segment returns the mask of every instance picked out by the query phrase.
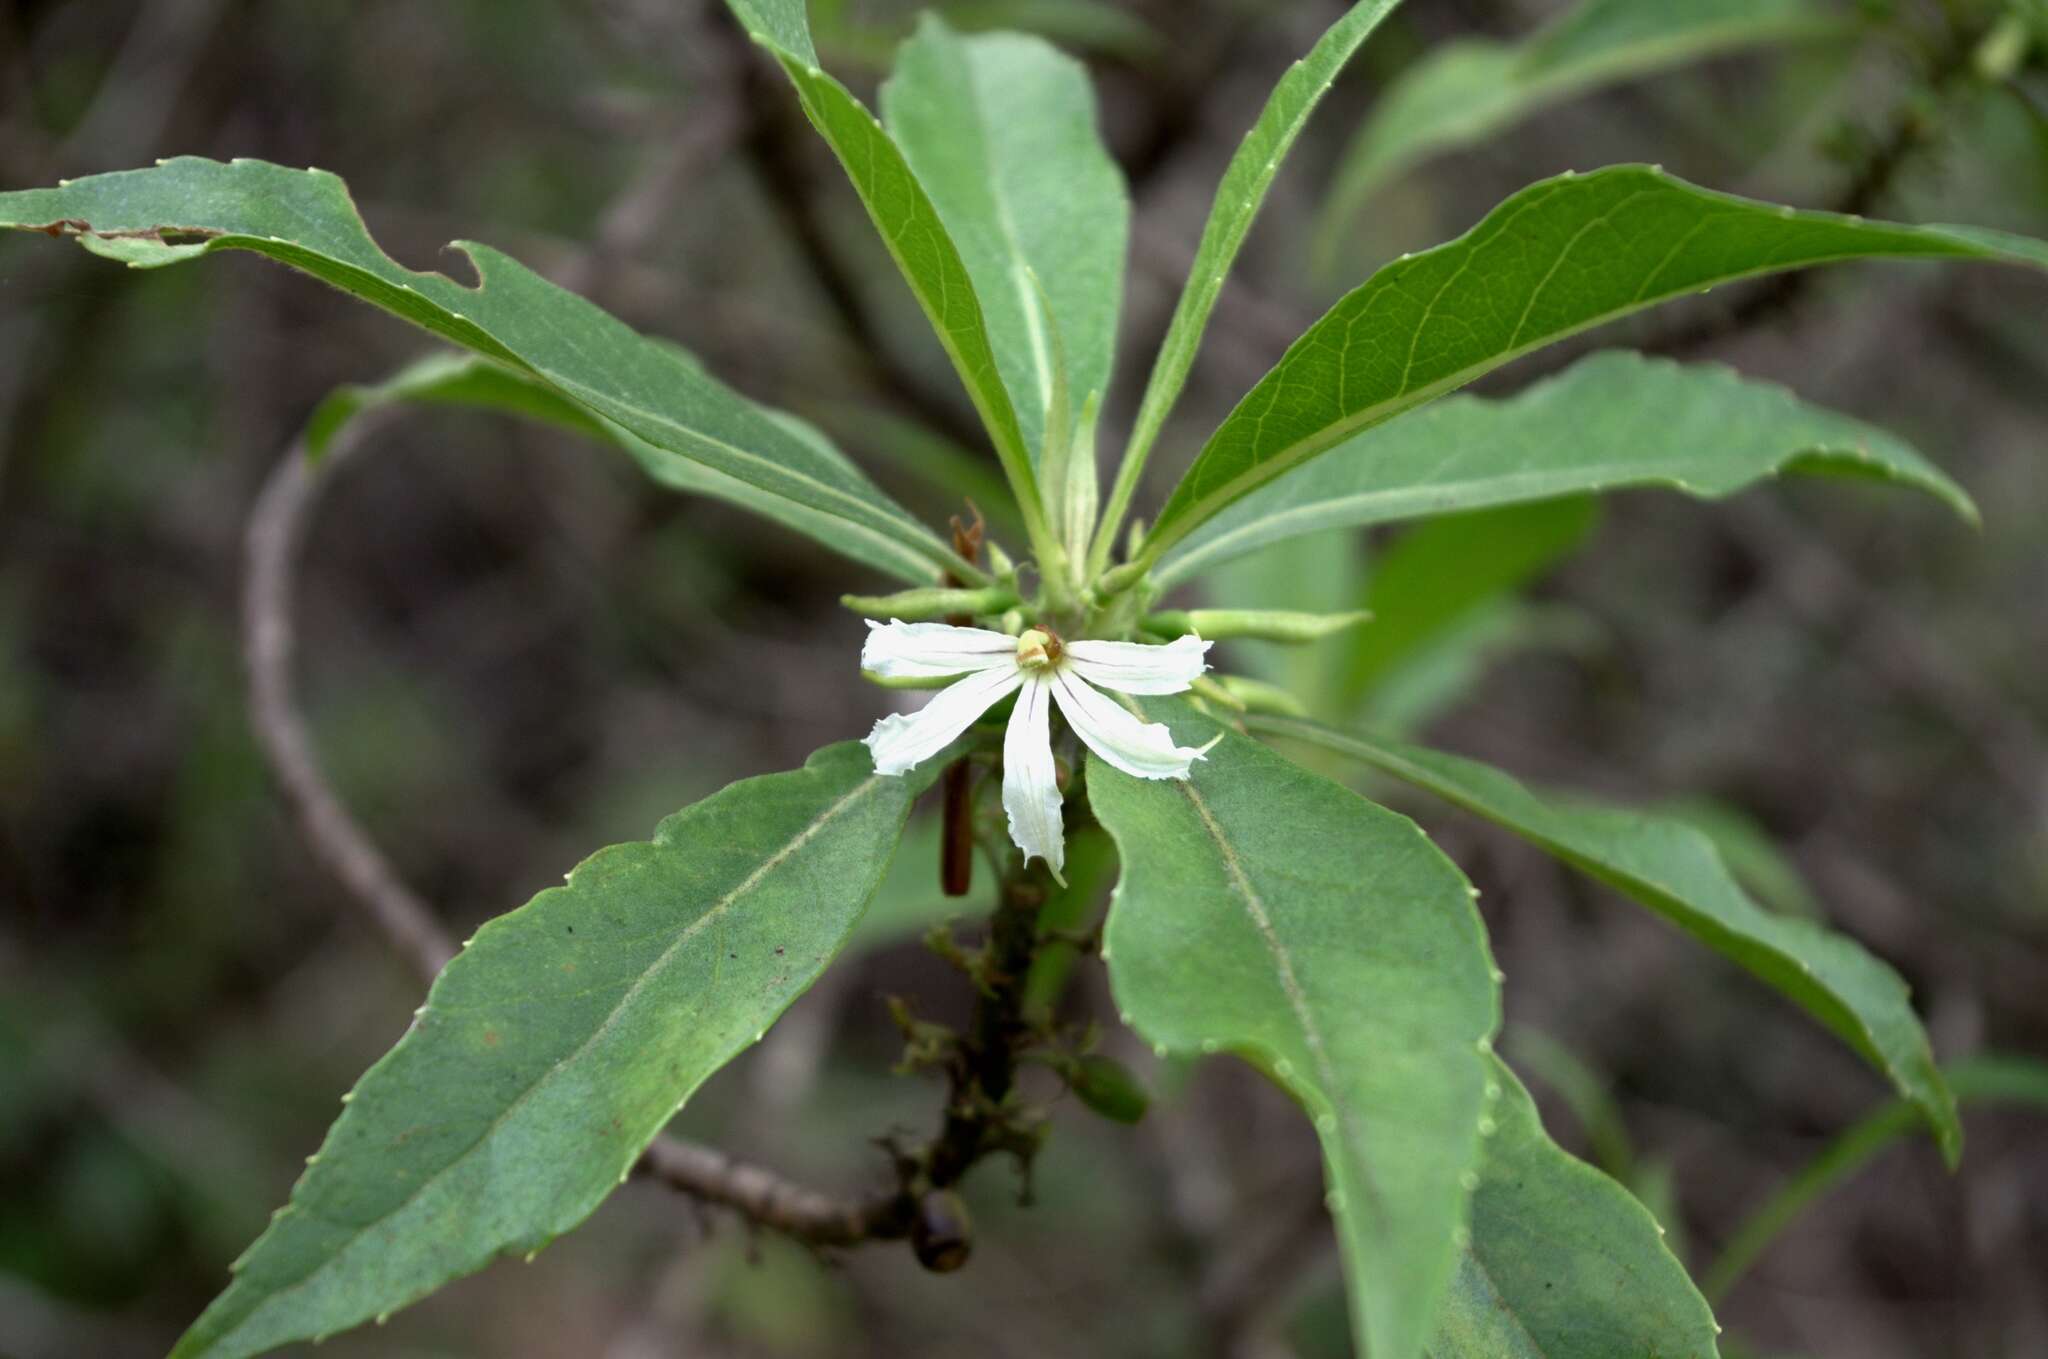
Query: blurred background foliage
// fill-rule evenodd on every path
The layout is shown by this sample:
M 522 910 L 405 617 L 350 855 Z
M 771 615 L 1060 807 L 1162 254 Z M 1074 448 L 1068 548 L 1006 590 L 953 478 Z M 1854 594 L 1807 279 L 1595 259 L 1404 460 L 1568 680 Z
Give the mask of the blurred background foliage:
M 327 389 L 377 379 L 428 348 L 423 336 L 248 257 L 140 276 L 44 241 L 0 240 L 0 1356 L 160 1354 L 279 1201 L 355 1076 L 401 1032 L 419 988 L 307 854 L 249 736 L 236 615 L 244 521 L 256 491 Z M 2014 272 L 1889 268 L 1703 300 L 1596 337 L 1725 361 L 1902 433 L 1938 458 L 1986 507 L 1981 533 L 1912 496 L 1832 483 L 1774 487 L 1713 508 L 1654 493 L 1467 516 L 1392 533 L 1308 538 L 1239 564 L 1209 584 L 1221 604 L 1376 609 L 1376 625 L 1303 651 L 1237 648 L 1229 665 L 1297 688 L 1320 715 L 1415 730 L 1545 782 L 1693 814 L 1777 908 L 1819 913 L 1870 944 L 1910 978 L 1942 1055 L 2048 1053 L 2048 458 L 2048 287 Z M 323 166 L 347 178 L 376 234 L 402 262 L 462 271 L 446 240 L 483 238 L 697 352 L 740 389 L 818 421 L 908 504 L 942 522 L 963 487 L 994 487 L 966 405 L 840 176 L 715 6 L 701 0 L 15 1 L 0 5 L 0 182 L 14 188 L 185 152 Z M 463 932 L 702 793 L 864 731 L 886 700 L 854 679 L 859 624 L 832 601 L 867 582 L 797 537 L 648 485 L 625 460 L 555 431 L 460 412 L 418 411 L 335 474 L 309 542 L 300 601 L 303 697 L 335 786 L 412 883 Z M 1111 1032 L 1159 1095 L 1134 1134 L 1063 1103 L 1027 1209 L 1001 1166 L 972 1182 L 978 1252 L 963 1275 L 934 1279 L 894 1248 L 826 1260 L 636 1186 L 530 1267 L 505 1263 L 330 1351 L 385 1356 L 1342 1355 L 1344 1330 L 1312 1141 L 1272 1090 L 1226 1067 L 1164 1068 Z M 2004 52 L 1992 0 L 1836 5 L 1843 27 L 1579 91 L 1476 144 L 1391 174 L 1333 224 L 1328 195 L 1358 129 L 1396 78 L 1452 41 L 1519 42 L 1562 8 L 1551 0 L 1410 0 L 1338 86 L 1274 192 L 1160 459 L 1162 478 L 1335 293 L 1396 253 L 1440 241 L 1537 176 L 1644 158 L 1702 184 L 1800 203 L 2048 233 L 2048 20 L 2019 3 Z M 1503 836 L 1417 808 L 1478 883 L 1507 982 L 1510 1044 L 1558 1136 L 1644 1194 L 1703 1273 L 1753 1210 L 1884 1095 L 1851 1054 L 1759 986 Z M 1921 1141 L 1877 1138 L 1869 1162 L 1774 1241 L 1721 1304 L 1731 1354 L 1980 1358 L 2048 1354 L 2048 1124 L 1990 1101 L 1969 1114 L 1970 1152 L 1954 1178 Z M 1336 0 L 984 0 L 941 6 L 958 24 L 1036 29 L 1087 57 L 1138 207 L 1122 375 L 1107 427 L 1126 425 L 1221 166 L 1279 72 L 1338 12 Z M 942 915 L 926 827 L 914 833 L 856 951 L 687 1113 L 681 1130 L 836 1186 L 868 1184 L 881 1164 L 869 1139 L 933 1119 L 936 1088 L 888 1073 L 900 1044 L 880 997 L 908 993 L 939 1017 L 965 1012 L 960 981 L 917 940 Z M 871 85 L 915 6 L 813 0 L 827 62 Z M 1114 1022 L 1098 970 L 1082 968 L 1072 1013 Z M 1502 394 L 1559 363 L 1547 354 L 1485 382 Z

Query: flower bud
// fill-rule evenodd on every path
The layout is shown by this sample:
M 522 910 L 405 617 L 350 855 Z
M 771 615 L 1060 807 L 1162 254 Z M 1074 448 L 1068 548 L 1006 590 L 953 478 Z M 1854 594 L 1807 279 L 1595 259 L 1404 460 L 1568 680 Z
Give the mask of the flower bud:
M 1162 611 L 1145 619 L 1145 630 L 1159 636 L 1194 634 L 1214 640 L 1242 638 L 1294 644 L 1311 643 L 1370 620 L 1369 612 L 1315 613 L 1286 610 L 1220 610 L 1201 609 Z
M 841 597 L 842 606 L 871 618 L 911 621 L 927 621 L 960 615 L 977 616 L 1001 612 L 1018 602 L 1015 591 L 1008 586 L 997 585 L 978 589 L 927 587 L 911 589 L 887 595 L 872 596 L 847 594 Z
M 1116 1122 L 1134 1124 L 1143 1118 L 1149 1103 L 1148 1092 L 1129 1069 L 1115 1059 L 1099 1055 L 1088 1055 L 1078 1059 L 1066 1074 L 1069 1085 L 1077 1097 L 1091 1110 Z

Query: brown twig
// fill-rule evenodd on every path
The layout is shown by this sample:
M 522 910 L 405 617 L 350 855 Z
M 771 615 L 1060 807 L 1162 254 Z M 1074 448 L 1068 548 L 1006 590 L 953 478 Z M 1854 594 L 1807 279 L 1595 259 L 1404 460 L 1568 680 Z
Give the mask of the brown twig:
M 948 767 L 943 777 L 943 802 L 940 876 L 942 892 L 949 897 L 964 897 L 972 890 L 974 843 L 973 808 L 973 770 L 969 758 L 962 756 Z M 979 563 L 986 524 L 978 508 L 969 500 L 972 524 L 955 515 L 952 520 L 952 545 L 955 552 L 971 565 Z M 971 615 L 948 615 L 947 623 L 963 628 L 973 622 Z M 965 584 L 956 574 L 947 571 L 944 583 L 953 586 Z
M 1038 945 L 1037 912 L 1046 895 L 1043 870 L 1029 871 L 1012 859 L 984 958 L 980 993 L 969 1032 L 956 1043 L 949 1066 L 950 1095 L 942 1130 L 919 1150 L 897 1156 L 897 1186 L 861 1199 L 833 1197 L 710 1148 L 663 1136 L 649 1146 L 636 1169 L 640 1175 L 816 1246 L 840 1247 L 910 1236 L 928 1193 L 949 1189 L 986 1155 L 1006 1151 L 1028 1160 L 1028 1138 L 1010 1100 L 1020 1051 L 1037 1040 L 1022 1014 L 1023 984 Z M 322 489 L 391 420 L 391 414 L 373 412 L 340 431 L 317 468 L 295 443 L 259 494 L 247 532 L 243 622 L 253 721 L 260 744 L 315 855 L 348 889 L 347 896 L 424 980 L 431 980 L 458 951 L 425 902 L 412 890 L 326 783 L 292 684 L 296 636 L 292 611 L 300 548 Z
M 349 896 L 418 973 L 431 980 L 457 952 L 456 944 L 328 787 L 294 698 L 292 679 L 296 638 L 292 610 L 298 546 L 319 492 L 335 470 L 387 422 L 372 415 L 344 432 L 334 443 L 324 470 L 314 468 L 301 445 L 294 444 L 266 482 L 252 511 L 245 541 L 245 576 L 242 614 L 245 661 L 255 733 L 316 858 L 347 887 Z
M 982 986 L 970 1032 L 952 1046 L 949 1107 L 941 1131 L 918 1151 L 896 1153 L 896 1186 L 863 1199 L 839 1199 L 712 1149 L 663 1135 L 646 1148 L 636 1173 L 819 1247 L 913 1237 L 934 1211 L 928 1196 L 947 1190 L 988 1153 L 1007 1150 L 1028 1164 L 1030 1119 L 1010 1106 L 1018 1053 L 1037 1039 L 1022 1016 L 1024 980 L 1037 946 L 1036 915 L 1046 893 L 1043 870 L 1033 873 L 1012 855 L 979 979 Z M 327 785 L 293 692 L 295 567 L 308 522 L 325 483 L 388 425 L 390 413 L 371 412 L 340 431 L 317 469 L 295 443 L 257 497 L 247 534 L 244 603 L 245 654 L 256 733 L 316 856 L 342 881 L 354 903 L 425 980 L 431 980 L 457 952 L 451 938 Z M 630 257 L 663 218 L 661 206 L 699 161 L 743 135 L 829 297 L 897 395 L 964 441 L 980 437 L 888 363 L 850 276 L 833 254 L 785 128 L 784 94 L 771 105 L 750 52 L 734 44 L 747 75 L 721 83 L 718 102 L 731 107 L 696 124 L 698 132 L 633 183 L 603 219 L 598 250 L 572 267 L 573 285 L 595 287 L 611 263 Z M 979 515 L 957 546 L 971 560 L 980 543 Z
M 1019 1152 L 1028 1166 L 1028 1153 L 1005 1109 L 1015 1082 L 1018 1054 L 1037 1039 L 1023 1015 L 1024 982 L 1038 947 L 1038 913 L 1048 894 L 1043 869 L 1028 870 L 1015 855 L 1005 876 L 982 962 L 982 985 L 968 1030 L 956 1047 L 949 1073 L 952 1089 L 942 1130 L 917 1157 L 932 1187 L 943 1189 L 956 1184 L 975 1163 L 993 1151 Z
M 840 1199 L 799 1185 L 775 1173 L 735 1159 L 716 1149 L 663 1135 L 645 1150 L 637 1172 L 687 1195 L 734 1209 L 753 1221 L 819 1247 L 848 1247 L 871 1241 L 900 1239 L 908 1232 L 908 1217 L 902 1193 L 891 1190 L 862 1200 Z
M 422 978 L 430 981 L 457 952 L 454 942 L 328 786 L 295 698 L 292 666 L 296 640 L 292 608 L 299 551 L 320 493 L 340 468 L 389 422 L 374 412 L 342 430 L 317 468 L 297 443 L 288 451 L 260 493 L 247 530 L 243 603 L 244 651 L 256 735 L 314 854 L 347 887 L 347 896 Z M 737 1210 L 758 1223 L 820 1245 L 846 1245 L 887 1235 L 888 1213 L 900 1212 L 897 1192 L 866 1202 L 835 1199 L 713 1150 L 664 1136 L 647 1148 L 640 1172 L 693 1197 Z

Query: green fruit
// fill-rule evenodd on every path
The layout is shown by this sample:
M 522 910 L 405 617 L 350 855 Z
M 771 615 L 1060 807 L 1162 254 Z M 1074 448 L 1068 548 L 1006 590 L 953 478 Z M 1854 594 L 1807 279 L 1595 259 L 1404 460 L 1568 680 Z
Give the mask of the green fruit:
M 1131 1071 L 1115 1059 L 1098 1055 L 1090 1055 L 1078 1059 L 1067 1074 L 1069 1086 L 1080 1100 L 1093 1111 L 1119 1123 L 1134 1124 L 1143 1118 L 1149 1103 L 1149 1094 Z

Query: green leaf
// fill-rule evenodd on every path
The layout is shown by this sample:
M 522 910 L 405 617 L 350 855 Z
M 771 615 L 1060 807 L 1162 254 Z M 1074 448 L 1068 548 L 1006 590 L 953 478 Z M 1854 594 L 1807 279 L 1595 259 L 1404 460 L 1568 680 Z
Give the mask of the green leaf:
M 752 35 L 776 58 L 793 84 L 806 115 L 836 155 L 974 403 L 1007 476 L 1037 553 L 1043 563 L 1051 546 L 1028 445 L 1004 380 L 984 303 L 944 219 L 896 142 L 861 102 L 818 65 L 810 46 L 804 0 L 727 0 Z M 792 42 L 792 34 L 802 34 L 801 45 Z
M 1666 803 L 1660 810 L 1706 835 L 1729 870 L 1764 906 L 1779 913 L 1819 921 L 1825 919 L 1823 909 L 1794 862 L 1766 828 L 1739 806 L 1709 797 L 1695 796 Z
M 1703 1277 L 1703 1286 L 1709 1298 L 1724 1298 L 1773 1241 L 1815 1201 L 1862 1168 L 1889 1145 L 1916 1132 L 1923 1121 L 1918 1108 L 1906 1100 L 1891 1103 L 1843 1132 L 1741 1223 Z M 1973 1108 L 1988 1104 L 2019 1105 L 2048 1113 L 2048 1064 L 2031 1057 L 1984 1054 L 1948 1066 L 1943 1073 L 1961 1106 Z
M 1665 487 L 1703 498 L 1721 498 L 1767 477 L 1787 473 L 1850 476 L 1897 483 L 1933 494 L 1973 524 L 1978 514 L 1967 493 L 1903 440 L 1871 425 L 1802 401 L 1781 385 L 1746 378 L 1718 364 L 1686 364 L 1611 349 L 1597 353 L 1505 400 L 1457 397 L 1352 437 L 1324 457 L 1251 493 L 1195 530 L 1161 564 L 1154 577 L 1168 586 L 1277 538 L 1342 526 L 1361 526 L 1433 514 L 1637 487 Z
M 1090 576 L 1101 570 L 1146 461 L 1187 380 L 1209 318 L 1236 257 L 1283 162 L 1316 107 L 1349 60 L 1399 0 L 1358 0 L 1278 82 L 1260 115 L 1227 165 L 1196 250 L 1194 262 L 1153 367 L 1090 561 Z
M 1479 611 L 1515 593 L 1579 547 L 1597 520 L 1597 502 L 1585 497 L 1566 498 L 1445 515 L 1406 532 L 1375 563 L 1363 603 L 1375 623 L 1358 634 L 1350 650 L 1339 692 L 1347 706 L 1356 704 L 1396 669 Z M 1421 416 L 1394 429 L 1427 420 Z
M 1380 1359 L 1415 1359 L 1455 1263 L 1468 1175 L 1476 1163 L 1489 1081 L 1485 1058 L 1498 1019 L 1498 995 L 1483 931 L 1464 878 L 1413 823 L 1208 721 L 1180 700 L 1146 700 L 1143 710 L 1187 744 L 1223 738 L 1186 782 L 1138 780 L 1092 758 L 1085 773 L 1091 806 L 1117 843 L 1124 867 L 1107 923 L 1105 952 L 1118 1005 L 1128 1022 L 1163 1051 L 1193 1054 L 1230 1050 L 1265 1070 L 1310 1112 L 1323 1149 L 1360 1351 Z
M 756 488 L 763 498 L 804 507 L 815 526 L 844 524 L 932 562 L 931 573 L 958 565 L 949 548 L 848 464 L 721 383 L 671 345 L 641 336 L 600 309 L 484 245 L 456 242 L 475 266 L 481 285 L 470 289 L 439 273 L 416 273 L 393 262 L 370 238 L 341 179 L 320 170 L 298 171 L 247 159 L 224 163 L 184 156 L 147 169 L 92 176 L 51 188 L 0 193 L 0 225 L 74 235 L 83 245 L 141 268 L 173 263 L 228 249 L 248 250 L 286 263 L 462 346 L 525 372 L 579 406 L 626 429 L 671 457 L 692 461 Z
M 227 1359 L 333 1333 L 399 1308 L 507 1253 L 530 1254 L 582 1221 L 626 1174 L 642 1150 L 702 1081 L 747 1046 L 814 980 L 845 941 L 884 872 L 913 798 L 930 779 L 878 777 L 864 748 L 850 741 L 818 751 L 801 770 L 741 781 L 664 821 L 652 841 L 606 848 L 524 907 L 485 925 L 443 972 L 404 1038 L 362 1078 L 284 1209 L 235 1267 L 235 1280 L 177 1345 L 175 1359 Z
M 1067 385 L 1076 398 L 1108 391 L 1115 350 L 1131 207 L 1122 175 L 1100 140 L 1094 96 L 1085 68 L 1039 39 L 1007 32 L 965 38 L 929 12 L 898 54 L 895 72 L 879 93 L 883 120 L 955 241 L 981 302 L 994 353 L 1029 450 L 1042 459 L 1056 390 L 1055 347 L 1065 355 Z
M 757 512 L 873 568 L 907 582 L 922 583 L 932 579 L 932 566 L 924 555 L 863 527 L 838 520 L 697 463 L 667 453 L 622 427 L 573 403 L 547 384 L 497 362 L 473 355 L 442 353 L 421 358 L 378 385 L 347 385 L 330 394 L 316 409 L 307 427 L 307 450 L 317 458 L 348 422 L 368 410 L 403 402 L 453 406 L 520 415 L 615 445 L 631 456 L 656 481 L 677 490 L 723 500 Z M 791 415 L 773 414 L 792 434 L 809 442 L 819 456 L 840 464 L 851 477 L 864 475 L 819 432 Z
M 2048 270 L 2048 243 L 1985 229 L 1953 226 L 1903 226 L 1786 208 L 1702 190 L 1645 166 L 1619 166 L 1543 181 L 1507 199 L 1465 237 L 1387 266 L 1343 299 L 1301 337 L 1214 433 L 1160 514 L 1139 561 L 1147 566 L 1233 502 L 1368 429 L 1435 398 L 1521 355 L 1594 325 L 1717 284 L 1814 264 L 1868 258 L 1999 260 Z
M 939 815 L 921 815 L 910 819 L 886 874 L 858 924 L 848 948 L 858 951 L 892 946 L 917 939 L 933 926 L 955 918 L 985 917 L 992 908 L 994 893 L 987 874 L 979 872 L 968 896 L 957 898 L 944 895 L 939 877 L 943 827 Z
M 1428 157 L 1486 141 L 1491 135 L 1549 106 L 1614 83 L 1755 46 L 1846 36 L 1855 26 L 1806 0 L 1691 0 L 1682 4 L 1646 4 L 1639 0 L 1586 0 L 1519 45 L 1478 39 L 1446 43 L 1410 67 L 1387 88 L 1341 158 L 1331 193 L 1319 215 L 1313 252 L 1318 272 L 1334 265 L 1344 231 L 1378 187 Z
M 1634 1196 L 1599 1171 L 1565 1153 L 1543 1132 L 1533 1100 L 1512 1072 L 1496 1059 L 1491 1074 L 1504 1094 L 1495 1104 L 1471 1206 L 1470 1246 L 1462 1254 L 1427 1353 L 1430 1359 L 1641 1359 L 1710 1359 L 1718 1353 L 1712 1312 L 1662 1238 L 1662 1229 Z
M 1508 775 L 1472 760 L 1296 719 L 1252 716 L 1246 725 L 1266 734 L 1288 737 L 1348 755 L 1498 824 L 1654 911 L 1794 1000 L 1866 1058 L 1920 1109 L 1950 1165 L 1960 1157 L 1961 1132 L 1952 1095 L 1937 1069 L 1904 983 L 1892 969 L 1849 939 L 1808 921 L 1766 912 L 1741 889 L 1704 833 L 1668 817 L 1536 796 Z
M 728 6 L 748 31 L 769 47 L 800 62 L 816 67 L 818 61 L 811 34 L 805 0 L 727 0 Z

